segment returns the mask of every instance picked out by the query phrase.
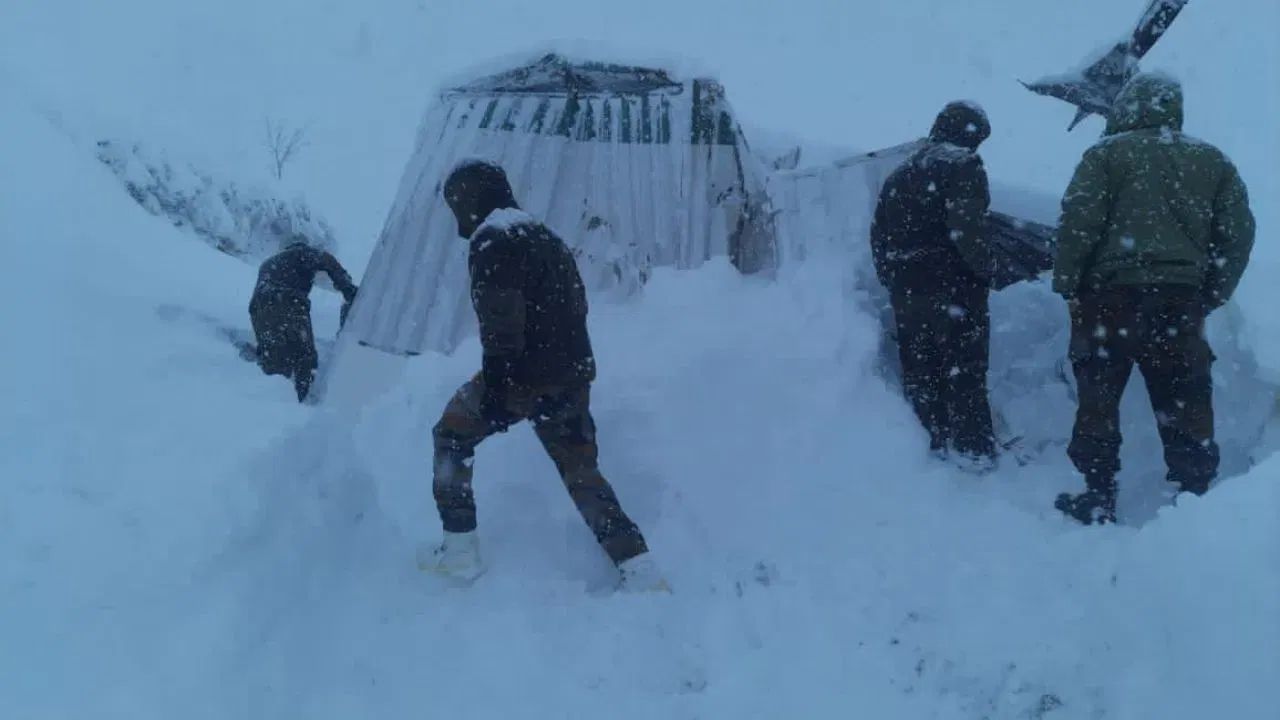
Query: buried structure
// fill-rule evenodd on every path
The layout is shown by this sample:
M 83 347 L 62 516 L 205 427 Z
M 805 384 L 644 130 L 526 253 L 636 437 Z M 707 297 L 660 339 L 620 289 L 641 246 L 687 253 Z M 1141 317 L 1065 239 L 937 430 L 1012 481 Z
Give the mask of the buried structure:
M 804 199 L 772 181 L 770 167 L 752 152 L 721 86 L 710 79 L 677 79 L 661 70 L 594 62 L 575 63 L 555 54 L 532 63 L 445 90 L 427 112 L 394 202 L 369 264 L 338 348 L 338 365 L 349 354 L 372 350 L 403 357 L 428 351 L 449 352 L 476 330 L 469 300 L 465 242 L 456 237 L 456 224 L 439 191 L 445 174 L 461 159 L 480 156 L 504 166 L 521 207 L 553 228 L 573 250 L 589 291 L 625 296 L 639 291 L 653 267 L 693 268 L 714 257 L 726 257 L 745 274 L 771 274 L 781 265 L 805 257 L 805 247 L 820 242 L 798 217 Z M 882 177 L 871 176 L 853 183 L 837 183 L 840 194 L 826 199 L 824 214 L 845 233 L 836 241 L 859 237 L 855 220 L 873 201 Z M 1050 256 L 1041 236 L 1024 233 L 1031 243 L 1013 242 L 1031 255 L 1010 263 L 1010 282 L 1027 278 L 1047 266 Z M 900 158 L 902 148 L 874 156 L 874 171 L 887 173 Z M 781 216 L 789 233 L 777 227 Z M 1017 236 L 1013 222 L 1003 224 Z
M 394 384 L 407 358 L 425 352 L 450 352 L 476 329 L 469 299 L 465 241 L 456 237 L 456 224 L 439 191 L 445 175 L 458 160 L 478 155 L 505 167 L 520 205 L 559 233 L 576 254 L 584 280 L 593 296 L 637 293 L 654 267 L 693 268 L 712 258 L 727 258 L 743 273 L 770 276 L 815 255 L 844 265 L 851 273 L 850 298 L 885 327 L 882 369 L 887 381 L 898 382 L 887 295 L 875 279 L 868 239 L 871 217 L 882 182 L 917 146 L 918 141 L 812 168 L 776 169 L 752 152 L 720 85 L 708 79 L 678 80 L 664 71 L 547 56 L 533 63 L 443 91 L 425 117 L 386 223 L 360 285 L 361 289 L 319 388 L 326 403 L 355 407 Z M 1001 264 L 992 301 L 991 394 L 1003 442 L 1016 447 L 1025 463 L 1066 443 L 1074 407 L 1072 380 L 1064 364 L 1067 341 L 1066 309 L 1040 278 L 1052 267 L 1055 200 L 995 184 L 989 237 Z M 1240 473 L 1255 461 L 1274 406 L 1275 384 L 1262 378 L 1251 350 L 1240 343 L 1240 310 L 1231 304 L 1211 318 L 1208 330 L 1219 358 L 1214 377 L 1223 474 Z M 1136 520 L 1150 515 L 1163 502 L 1159 442 L 1140 383 L 1131 383 L 1124 404 L 1125 463 L 1130 480 L 1122 479 L 1121 512 Z
M 676 81 L 662 71 L 598 63 L 573 64 L 554 54 L 531 64 L 445 91 L 421 123 L 415 150 L 363 280 L 347 333 L 367 348 L 408 355 L 430 350 L 448 351 L 473 330 L 475 322 L 467 295 L 466 243 L 456 237 L 456 225 L 439 192 L 443 177 L 458 160 L 473 156 L 493 160 L 505 168 L 521 207 L 556 230 L 577 255 L 585 282 L 591 290 L 629 293 L 641 286 L 653 266 L 693 267 L 714 256 L 729 256 L 742 272 L 770 271 L 776 263 L 763 171 L 752 159 L 720 85 L 708 80 Z

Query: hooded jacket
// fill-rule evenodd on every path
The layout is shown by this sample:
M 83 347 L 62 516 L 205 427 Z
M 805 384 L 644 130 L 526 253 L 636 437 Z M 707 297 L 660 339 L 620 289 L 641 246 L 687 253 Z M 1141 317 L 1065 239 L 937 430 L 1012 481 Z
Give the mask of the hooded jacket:
M 472 301 L 479 323 L 483 354 L 483 374 L 487 391 L 500 394 L 514 389 L 538 392 L 587 384 L 595 379 L 596 368 L 586 324 L 588 309 L 586 292 L 573 255 L 562 239 L 542 223 L 518 209 L 504 172 L 497 166 L 479 161 L 460 165 L 450 177 L 445 189 L 462 186 L 470 212 L 482 221 L 470 237 L 469 262 Z
M 250 316 L 257 342 L 257 354 L 260 367 L 268 374 L 295 375 L 301 371 L 315 370 L 318 361 L 312 329 L 309 295 L 317 272 L 326 272 L 349 304 L 358 291 L 349 275 L 333 255 L 309 246 L 302 242 L 295 242 L 262 263 L 249 308 Z
M 1183 93 L 1177 81 L 1153 74 L 1138 74 L 1120 92 L 1109 115 L 1104 138 L 1085 153 L 1063 198 L 1054 275 L 1054 291 L 1068 298 L 1111 287 L 1165 284 L 1198 287 L 1208 305 L 1215 307 L 1229 300 L 1246 266 L 1254 242 L 1255 222 L 1249 206 L 1246 188 L 1232 162 L 1216 147 L 1183 134 Z
M 283 250 L 263 262 L 260 267 L 255 293 L 267 293 L 283 291 L 295 293 L 305 297 L 311 292 L 316 274 L 323 271 L 329 276 L 335 287 L 349 303 L 354 298 L 357 289 L 349 274 L 332 254 L 314 248 L 303 242 L 293 242 Z
M 937 116 L 926 144 L 891 174 L 881 189 L 871 229 L 873 256 L 878 276 L 885 286 L 895 292 L 933 287 L 944 288 L 957 284 L 986 285 L 992 273 L 993 257 L 983 236 L 990 199 L 987 176 L 977 148 L 990 134 L 990 126 L 984 112 L 973 103 L 952 102 Z

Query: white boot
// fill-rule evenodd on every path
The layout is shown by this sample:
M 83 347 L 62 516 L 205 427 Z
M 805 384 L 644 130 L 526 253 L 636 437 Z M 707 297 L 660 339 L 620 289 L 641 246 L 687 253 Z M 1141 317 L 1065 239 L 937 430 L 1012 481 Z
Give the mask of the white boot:
M 996 457 L 988 455 L 961 453 L 951 453 L 950 460 L 960 471 L 970 475 L 983 476 L 990 474 L 998 468 L 998 461 Z
M 644 593 L 648 592 L 671 593 L 671 588 L 648 552 L 622 562 L 618 567 L 621 577 L 620 589 L 632 593 Z
M 477 532 L 473 531 L 461 533 L 453 533 L 445 531 L 443 543 L 433 548 L 423 548 L 419 551 L 417 561 L 420 570 L 435 573 L 465 584 L 471 584 L 486 571 L 480 552 Z

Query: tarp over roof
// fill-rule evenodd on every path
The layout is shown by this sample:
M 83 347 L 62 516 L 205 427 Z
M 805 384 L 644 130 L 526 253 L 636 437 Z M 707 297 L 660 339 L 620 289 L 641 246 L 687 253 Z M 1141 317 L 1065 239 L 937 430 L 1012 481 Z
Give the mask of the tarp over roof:
M 654 69 L 598 62 L 585 62 L 575 63 L 560 55 L 549 54 L 530 64 L 485 77 L 452 89 L 454 93 L 473 94 L 562 94 L 572 95 L 595 94 L 644 94 L 665 90 L 680 92 L 684 85 L 672 79 L 665 71 Z

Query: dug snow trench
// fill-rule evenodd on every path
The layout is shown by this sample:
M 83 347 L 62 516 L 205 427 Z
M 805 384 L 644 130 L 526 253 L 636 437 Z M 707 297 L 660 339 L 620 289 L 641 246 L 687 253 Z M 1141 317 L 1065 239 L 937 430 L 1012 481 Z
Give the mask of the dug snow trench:
M 478 453 L 476 488 L 488 575 L 467 592 L 438 585 L 412 567 L 415 545 L 439 541 L 439 527 L 430 493 L 430 429 L 449 396 L 478 366 L 479 345 L 473 339 L 451 357 L 427 355 L 410 362 L 393 387 L 364 409 L 323 408 L 305 429 L 259 459 L 243 483 L 260 497 L 224 552 L 223 570 L 208 589 L 245 641 L 235 672 L 253 688 L 249 708 L 318 717 L 390 713 L 419 697 L 434 711 L 482 718 L 512 710 L 529 717 L 584 717 L 607 705 L 609 717 L 836 717 L 855 709 L 883 717 L 1109 717 L 1106 709 L 1134 699 L 1116 673 L 1137 667 L 1161 690 L 1168 660 L 1114 644 L 1115 633 L 1136 620 L 1117 610 L 1120 582 L 1137 563 L 1125 551 L 1143 531 L 1123 527 L 1082 532 L 1049 508 L 1054 494 L 1072 486 L 1070 467 L 1052 447 L 1027 467 L 1010 466 L 980 481 L 924 461 L 924 440 L 908 407 L 878 376 L 879 326 L 847 300 L 848 278 L 840 264 L 816 258 L 772 284 L 741 276 L 723 261 L 690 273 L 659 271 L 638 303 L 596 306 L 590 321 L 602 372 L 594 396 L 604 468 L 676 588 L 673 598 L 611 596 L 612 570 L 575 513 L 532 433 L 525 426 L 485 443 Z M 1037 388 L 1034 408 L 1006 402 L 1009 414 L 1044 436 L 1061 435 L 1069 418 L 1068 388 Z M 1024 288 L 997 300 L 997 313 L 1049 311 L 1040 295 Z M 1026 361 L 1025 336 L 995 351 L 1001 365 Z M 1142 436 L 1131 398 L 1126 401 L 1127 431 Z M 1002 367 L 1012 385 L 1036 375 Z M 1256 524 L 1252 542 L 1261 548 L 1268 525 Z M 1052 340 L 1036 345 L 1038 355 L 1053 356 Z

